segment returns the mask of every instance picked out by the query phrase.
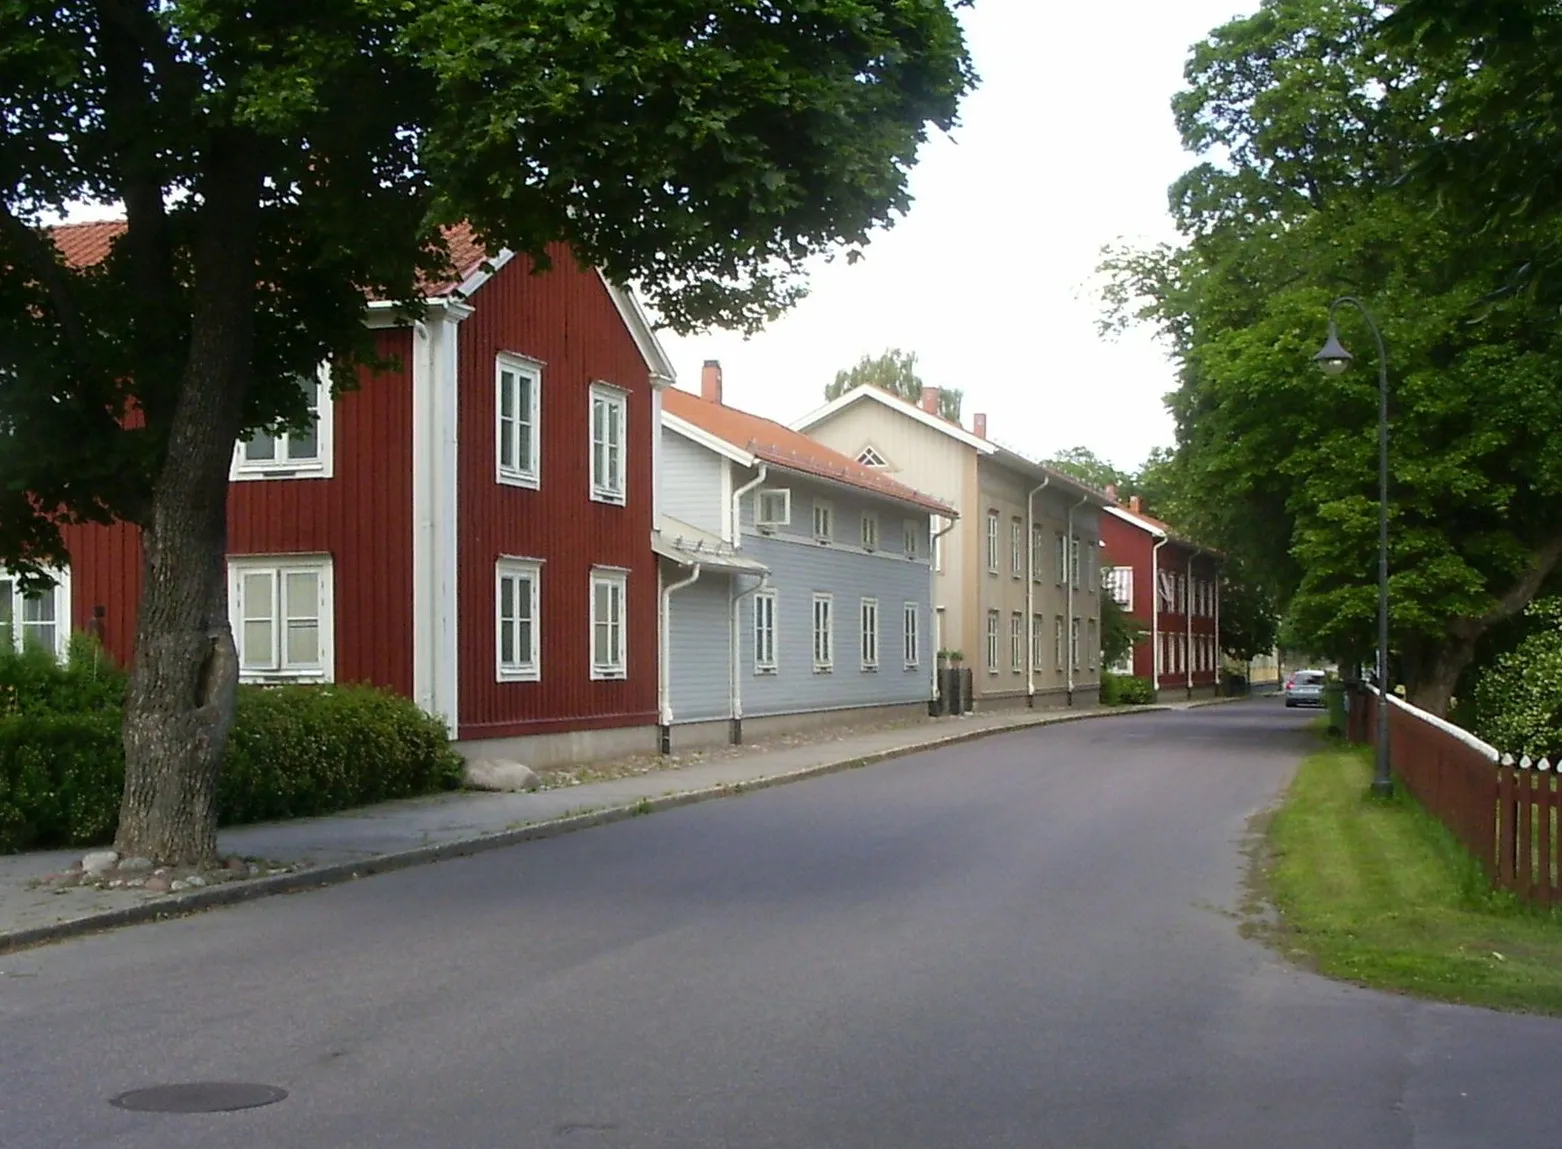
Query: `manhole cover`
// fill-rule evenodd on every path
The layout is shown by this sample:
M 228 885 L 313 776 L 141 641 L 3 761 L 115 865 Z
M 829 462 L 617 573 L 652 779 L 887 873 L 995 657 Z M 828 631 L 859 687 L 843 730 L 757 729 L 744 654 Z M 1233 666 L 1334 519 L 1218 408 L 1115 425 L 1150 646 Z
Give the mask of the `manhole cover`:
M 223 1082 L 198 1082 L 155 1086 L 129 1091 L 112 1098 L 110 1103 L 122 1109 L 147 1112 L 185 1113 L 189 1114 L 233 1111 L 272 1104 L 287 1097 L 287 1091 L 279 1087 L 262 1084 Z

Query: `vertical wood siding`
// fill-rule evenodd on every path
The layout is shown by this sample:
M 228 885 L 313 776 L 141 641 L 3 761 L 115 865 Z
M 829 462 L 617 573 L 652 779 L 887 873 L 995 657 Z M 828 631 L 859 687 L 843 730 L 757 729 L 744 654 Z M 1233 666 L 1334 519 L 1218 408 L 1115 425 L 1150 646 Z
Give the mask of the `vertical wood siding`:
M 513 737 L 656 722 L 657 685 L 657 592 L 650 538 L 652 523 L 652 394 L 647 367 L 595 270 L 580 269 L 567 251 L 558 250 L 551 271 L 536 277 L 523 257 L 513 259 L 472 296 L 476 311 L 460 327 L 459 604 L 461 623 L 459 736 L 464 739 Z M 539 490 L 500 485 L 495 478 L 495 356 L 503 350 L 542 361 Z M 495 562 L 503 555 L 540 559 L 540 682 L 497 682 L 495 647 Z M 589 498 L 589 387 L 600 380 L 627 392 L 626 506 L 595 502 Z M 594 563 L 627 569 L 626 639 L 627 679 L 597 682 L 590 677 L 590 574 Z
M 1154 540 L 1145 532 L 1109 514 L 1101 514 L 1101 534 L 1105 545 L 1105 560 L 1109 565 L 1133 568 L 1134 600 L 1131 614 L 1148 632 L 1152 625 L 1151 613 L 1159 590 L 1151 581 L 1151 559 Z M 1209 555 L 1194 555 L 1190 549 L 1173 540 L 1161 548 L 1158 566 L 1160 572 L 1187 576 L 1191 567 L 1193 577 L 1205 581 L 1219 581 L 1218 561 Z M 1175 634 L 1180 642 L 1188 632 L 1188 616 L 1179 610 L 1165 610 L 1159 615 L 1160 632 Z M 1134 674 L 1149 678 L 1154 668 L 1152 639 L 1147 637 L 1134 650 Z M 1170 664 L 1164 664 L 1158 685 L 1169 689 L 1187 685 L 1187 670 L 1173 670 Z M 1216 619 L 1210 615 L 1195 615 L 1192 620 L 1193 636 L 1214 636 Z M 1216 683 L 1219 669 L 1193 671 L 1194 686 Z M 1190 586 L 1189 609 L 1194 605 Z M 1189 659 L 1196 657 L 1190 648 Z
M 359 389 L 336 399 L 332 479 L 253 480 L 229 484 L 229 555 L 328 554 L 333 559 L 336 681 L 365 682 L 412 694 L 411 597 L 411 334 L 402 329 L 381 332 L 376 342 L 379 354 L 396 357 L 398 365 L 382 375 L 363 374 Z M 105 607 L 105 643 L 111 655 L 127 665 L 131 659 L 142 576 L 140 533 L 132 526 L 72 527 L 65 532 L 72 557 L 72 616 L 75 629 L 86 629 L 96 605 Z

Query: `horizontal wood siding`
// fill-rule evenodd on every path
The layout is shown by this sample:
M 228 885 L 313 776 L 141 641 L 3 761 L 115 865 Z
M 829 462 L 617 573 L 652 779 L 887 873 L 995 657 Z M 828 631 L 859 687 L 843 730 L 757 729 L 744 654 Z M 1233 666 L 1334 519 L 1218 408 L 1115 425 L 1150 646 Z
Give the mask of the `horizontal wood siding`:
M 695 443 L 675 432 L 663 429 L 662 434 L 661 474 L 659 478 L 662 513 L 718 536 L 722 533 L 724 517 L 722 472 L 728 461 L 707 448 Z
M 699 581 L 670 595 L 670 692 L 674 723 L 724 718 L 730 714 L 730 578 L 705 574 Z M 667 577 L 672 581 L 688 577 L 688 569 L 672 567 Z
M 512 737 L 656 722 L 657 686 L 657 588 L 650 539 L 653 509 L 652 470 L 653 401 L 648 369 L 596 271 L 579 269 L 570 253 L 559 250 L 550 273 L 534 277 L 527 260 L 516 256 L 471 297 L 476 311 L 460 325 L 459 481 L 460 738 L 469 739 Z M 502 351 L 541 361 L 539 488 L 534 490 L 497 483 L 495 357 Z M 495 644 L 495 564 L 501 556 L 527 557 L 543 562 L 540 589 L 540 682 L 497 682 Z M 627 392 L 626 506 L 591 501 L 589 490 L 589 387 L 600 380 Z M 590 678 L 590 576 L 594 563 L 627 569 L 626 649 L 628 677 L 614 682 Z
M 410 696 L 412 690 L 411 603 L 411 332 L 402 328 L 377 335 L 377 352 L 398 361 L 387 373 L 361 376 L 359 389 L 335 399 L 333 478 L 256 480 L 229 484 L 229 555 L 328 554 L 333 559 L 336 681 L 373 683 Z M 71 528 L 66 535 L 72 553 L 73 625 L 85 629 L 97 604 L 105 607 L 106 646 L 118 661 L 130 662 L 142 579 L 142 559 L 137 529 L 120 525 Z

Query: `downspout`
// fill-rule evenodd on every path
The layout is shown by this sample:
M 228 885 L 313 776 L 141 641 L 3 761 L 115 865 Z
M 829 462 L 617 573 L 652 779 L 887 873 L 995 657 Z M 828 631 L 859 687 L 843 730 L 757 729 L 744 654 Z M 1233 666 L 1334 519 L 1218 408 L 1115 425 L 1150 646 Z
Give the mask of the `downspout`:
M 769 587 L 769 571 L 761 575 L 754 587 L 732 594 L 731 608 L 729 666 L 729 740 L 732 745 L 742 745 L 742 713 L 740 657 L 741 652 L 739 612 L 740 600 Z
M 768 465 L 760 461 L 757 465 L 757 475 L 753 480 L 733 492 L 730 509 L 730 542 L 735 550 L 741 549 L 741 501 L 743 496 L 765 483 L 768 472 Z
M 1076 660 L 1078 641 L 1075 637 L 1076 628 L 1073 614 L 1074 596 L 1074 570 L 1079 557 L 1075 544 L 1072 525 L 1074 511 L 1088 501 L 1089 496 L 1085 495 L 1073 506 L 1068 509 L 1066 520 L 1066 554 L 1068 559 L 1065 570 L 1066 600 L 1067 619 L 1066 624 L 1066 674 L 1067 706 L 1073 706 L 1074 682 L 1074 665 Z
M 930 588 L 930 630 L 937 616 L 938 602 L 938 572 L 934 558 L 939 541 L 952 532 L 959 522 L 958 518 L 952 518 L 947 526 L 931 535 L 928 557 Z M 937 648 L 930 660 L 932 682 L 930 700 L 930 710 L 935 710 L 939 696 Z M 945 636 L 939 635 L 940 640 Z
M 1168 542 L 1167 536 L 1162 535 L 1152 548 L 1151 582 L 1152 608 L 1152 698 L 1158 700 L 1160 673 L 1159 615 L 1160 608 L 1158 551 Z
M 694 584 L 701 576 L 701 564 L 694 563 L 689 578 L 663 586 L 660 597 L 659 640 L 659 671 L 658 694 L 660 754 L 666 755 L 671 753 L 671 728 L 673 717 L 670 701 L 670 605 L 672 592 Z
M 1186 581 L 1186 592 L 1184 604 L 1186 631 L 1185 669 L 1187 698 L 1191 701 L 1193 694 L 1193 624 L 1194 570 L 1193 559 L 1198 552 L 1193 552 L 1188 559 Z
M 1220 640 L 1220 568 L 1217 563 L 1215 572 L 1213 593 L 1214 633 L 1215 687 L 1218 696 L 1220 692 L 1223 672 L 1223 656 Z M 1248 684 L 1251 689 L 1251 664 L 1250 659 L 1247 671 Z
M 1025 630 L 1027 637 L 1027 706 L 1034 708 L 1035 680 L 1035 655 L 1036 637 L 1034 623 L 1035 549 L 1034 498 L 1050 484 L 1050 474 L 1043 477 L 1041 484 L 1032 489 L 1027 496 L 1027 533 L 1025 543 L 1027 550 L 1026 579 L 1026 607 Z

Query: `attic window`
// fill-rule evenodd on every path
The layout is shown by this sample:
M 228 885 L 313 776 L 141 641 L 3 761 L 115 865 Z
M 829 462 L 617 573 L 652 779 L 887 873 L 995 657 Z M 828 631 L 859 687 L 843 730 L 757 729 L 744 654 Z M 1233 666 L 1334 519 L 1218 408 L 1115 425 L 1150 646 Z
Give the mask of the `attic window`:
M 884 468 L 888 466 L 887 460 L 872 446 L 870 445 L 863 448 L 857 457 L 857 462 L 865 466 L 876 468 Z

